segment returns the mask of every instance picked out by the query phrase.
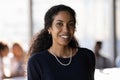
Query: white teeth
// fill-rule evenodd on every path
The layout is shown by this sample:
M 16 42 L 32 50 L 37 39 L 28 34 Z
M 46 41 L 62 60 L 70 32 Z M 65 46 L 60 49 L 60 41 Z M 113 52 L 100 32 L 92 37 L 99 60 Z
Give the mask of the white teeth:
M 63 38 L 69 38 L 69 36 L 60 36 Z

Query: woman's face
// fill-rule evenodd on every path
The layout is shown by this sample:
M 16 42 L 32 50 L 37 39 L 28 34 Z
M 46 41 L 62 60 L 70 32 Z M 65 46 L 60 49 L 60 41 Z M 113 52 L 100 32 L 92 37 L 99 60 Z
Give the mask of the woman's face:
M 6 47 L 5 49 L 1 51 L 2 57 L 4 57 L 8 55 L 9 51 L 8 47 L 7 49 Z
M 58 45 L 67 46 L 74 34 L 75 28 L 75 23 L 73 18 L 70 14 L 69 12 L 65 11 L 61 11 L 56 15 L 55 14 L 54 19 L 52 25 L 49 29 L 48 31 L 49 31 L 52 36 L 53 42 L 54 45 Z
M 21 56 L 22 54 L 22 50 L 18 45 L 14 45 L 12 49 L 14 55 L 17 56 Z

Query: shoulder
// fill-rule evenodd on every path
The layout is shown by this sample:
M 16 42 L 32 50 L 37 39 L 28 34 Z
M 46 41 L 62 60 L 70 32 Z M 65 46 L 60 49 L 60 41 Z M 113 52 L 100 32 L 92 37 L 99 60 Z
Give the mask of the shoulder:
M 46 56 L 47 58 L 47 53 L 48 53 L 46 49 L 45 51 L 37 52 L 32 54 L 34 55 L 30 56 L 29 61 L 30 62 L 43 61 L 43 58 L 44 60 Z
M 84 57 L 85 59 L 86 57 L 89 61 L 93 60 L 91 61 L 95 61 L 95 56 L 92 50 L 91 50 L 87 48 L 78 48 L 78 53 L 82 54 Z
M 104 60 L 109 62 L 109 58 L 106 57 L 102 55 L 99 56 L 99 57 Z
M 93 51 L 87 48 L 80 48 L 82 47 L 78 48 L 78 52 L 80 52 L 87 55 L 93 55 L 94 57 L 94 55 Z
M 94 70 L 95 66 L 95 56 L 92 50 L 91 50 L 87 48 L 78 48 L 79 53 L 83 55 L 84 55 L 84 57 L 88 62 L 89 66 Z

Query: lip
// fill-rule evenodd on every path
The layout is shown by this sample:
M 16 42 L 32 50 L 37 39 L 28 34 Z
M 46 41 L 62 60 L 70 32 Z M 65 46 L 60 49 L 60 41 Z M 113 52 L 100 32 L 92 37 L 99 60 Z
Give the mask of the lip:
M 61 38 L 65 40 L 68 39 L 66 40 L 70 39 L 70 35 L 60 35 Z
M 66 38 L 66 39 L 70 37 L 68 36 L 61 36 L 62 38 Z

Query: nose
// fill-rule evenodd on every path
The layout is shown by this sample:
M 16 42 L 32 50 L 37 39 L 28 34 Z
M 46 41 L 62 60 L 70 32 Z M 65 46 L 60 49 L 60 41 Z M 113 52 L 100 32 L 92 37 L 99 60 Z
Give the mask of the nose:
M 65 32 L 69 32 L 69 27 L 66 25 L 64 25 L 63 30 Z

